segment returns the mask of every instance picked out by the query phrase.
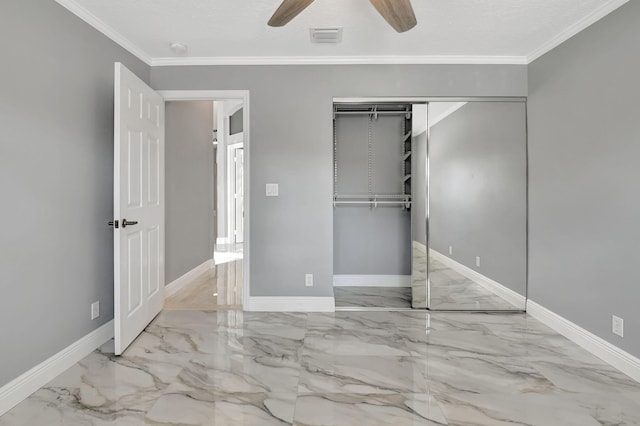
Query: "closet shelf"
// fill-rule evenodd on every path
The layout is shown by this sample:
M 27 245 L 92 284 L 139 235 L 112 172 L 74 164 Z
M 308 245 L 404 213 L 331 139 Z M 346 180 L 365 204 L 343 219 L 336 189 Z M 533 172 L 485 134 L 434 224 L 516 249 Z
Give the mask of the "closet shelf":
M 403 161 L 405 161 L 409 158 L 411 157 L 412 153 L 413 152 L 409 151 L 405 153 L 403 157 Z
M 407 132 L 404 136 L 403 140 L 406 141 L 409 139 L 410 139 L 411 135 L 412 135 L 412 131 L 408 131 L 410 132 Z
M 410 178 L 411 180 L 411 174 L 408 174 L 403 177 L 403 182 L 405 182 L 409 180 Z

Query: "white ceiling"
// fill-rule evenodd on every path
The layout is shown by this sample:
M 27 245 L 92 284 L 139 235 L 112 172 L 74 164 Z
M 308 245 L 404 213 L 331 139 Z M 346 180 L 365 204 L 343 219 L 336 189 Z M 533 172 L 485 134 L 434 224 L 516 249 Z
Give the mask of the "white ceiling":
M 403 34 L 396 33 L 375 10 L 368 0 L 317 0 L 306 10 L 283 28 L 272 28 L 266 24 L 281 0 L 56 0 L 61 4 L 148 62 L 154 64 L 207 63 L 504 63 L 526 63 L 598 20 L 629 0 L 412 0 L 418 21 L 417 27 Z M 341 44 L 310 44 L 309 27 L 339 26 L 345 27 Z M 170 42 L 180 42 L 188 45 L 187 57 L 173 54 L 169 47 Z

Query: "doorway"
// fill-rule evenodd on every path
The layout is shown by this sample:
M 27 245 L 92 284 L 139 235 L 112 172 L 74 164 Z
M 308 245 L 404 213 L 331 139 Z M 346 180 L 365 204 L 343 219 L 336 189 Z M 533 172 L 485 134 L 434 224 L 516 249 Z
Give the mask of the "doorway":
M 165 309 L 195 309 L 216 310 L 241 309 L 247 304 L 249 281 L 249 250 L 250 244 L 248 199 L 247 195 L 250 134 L 248 129 L 243 126 L 249 123 L 249 91 L 160 91 L 166 103 L 206 102 L 211 106 L 209 142 L 210 153 L 205 154 L 212 166 L 209 180 L 210 208 L 209 224 L 210 246 L 208 261 L 172 281 L 168 280 Z M 190 188 L 181 188 L 188 193 Z
M 411 282 L 411 224 L 413 216 L 411 170 L 412 104 L 397 102 L 347 103 L 334 103 L 333 117 L 334 131 L 333 149 L 334 155 L 333 185 L 334 251 L 334 293 L 336 310 L 411 310 L 412 295 Z

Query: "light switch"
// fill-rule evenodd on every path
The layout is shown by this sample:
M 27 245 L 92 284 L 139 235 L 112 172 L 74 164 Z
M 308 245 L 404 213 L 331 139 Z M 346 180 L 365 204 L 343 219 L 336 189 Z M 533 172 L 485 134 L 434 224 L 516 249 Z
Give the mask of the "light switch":
M 266 184 L 266 196 L 269 197 L 274 197 L 278 196 L 279 188 L 278 189 L 278 184 Z

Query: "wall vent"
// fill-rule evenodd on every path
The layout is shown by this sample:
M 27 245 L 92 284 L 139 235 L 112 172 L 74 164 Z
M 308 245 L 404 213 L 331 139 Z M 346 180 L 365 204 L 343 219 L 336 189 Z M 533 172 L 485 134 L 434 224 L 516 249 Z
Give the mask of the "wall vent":
M 311 43 L 340 43 L 342 40 L 342 27 L 333 27 L 329 28 L 311 28 L 310 33 Z

